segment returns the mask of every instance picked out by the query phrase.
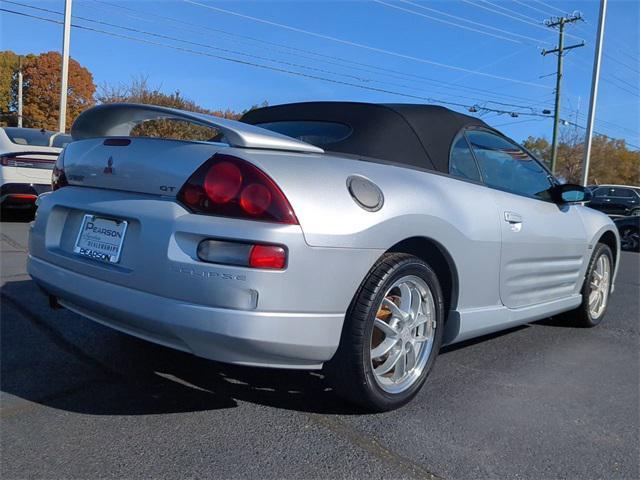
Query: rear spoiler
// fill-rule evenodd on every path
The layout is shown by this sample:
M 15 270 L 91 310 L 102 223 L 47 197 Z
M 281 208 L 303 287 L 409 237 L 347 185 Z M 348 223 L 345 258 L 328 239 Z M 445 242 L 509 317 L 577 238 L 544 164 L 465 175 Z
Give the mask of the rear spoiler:
M 217 129 L 223 133 L 226 141 L 230 146 L 243 148 L 268 149 L 312 153 L 324 153 L 323 149 L 287 136 L 252 125 L 215 116 L 165 107 L 152 105 L 121 103 L 99 105 L 87 110 L 80 114 L 73 124 L 71 131 L 73 139 L 77 140 L 100 137 L 129 136 L 131 131 L 136 125 L 149 120 L 167 119 L 180 120 Z

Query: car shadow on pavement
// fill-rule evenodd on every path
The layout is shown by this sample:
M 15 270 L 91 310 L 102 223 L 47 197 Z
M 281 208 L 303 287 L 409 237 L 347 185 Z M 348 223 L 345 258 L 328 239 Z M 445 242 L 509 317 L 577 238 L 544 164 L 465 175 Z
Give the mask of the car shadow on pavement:
M 34 218 L 34 212 L 31 208 L 27 210 L 0 210 L 0 222 L 13 222 L 26 223 L 31 222 Z
M 238 401 L 310 413 L 351 415 L 364 412 L 335 395 L 321 371 L 302 371 L 235 366 L 208 360 L 141 340 L 92 322 L 64 309 L 50 310 L 46 298 L 31 280 L 8 282 L 2 289 L 2 300 L 0 316 L 0 391 L 48 407 L 80 413 L 99 415 L 141 415 L 213 410 L 236 407 Z M 451 345 L 442 349 L 443 354 L 524 329 L 525 325 Z M 3 401 L 2 416 L 13 408 Z
M 46 297 L 39 292 L 32 280 L 8 282 L 2 289 L 0 353 L 0 388 L 4 393 L 48 407 L 81 413 L 99 415 L 139 415 L 212 410 L 236 407 L 238 401 L 312 413 L 357 414 L 361 412 L 335 395 L 320 372 L 266 369 L 228 365 L 200 358 L 131 337 L 85 319 L 66 310 L 48 310 Z M 2 414 L 17 408 L 4 396 Z

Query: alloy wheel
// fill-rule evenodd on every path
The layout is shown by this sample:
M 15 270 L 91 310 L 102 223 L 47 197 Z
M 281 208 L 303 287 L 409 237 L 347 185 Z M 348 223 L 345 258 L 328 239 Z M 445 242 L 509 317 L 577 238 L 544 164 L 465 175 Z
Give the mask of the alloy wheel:
M 640 236 L 638 232 L 635 231 L 631 228 L 625 228 L 620 234 L 621 248 L 628 250 L 635 250 L 638 248 L 640 240 Z
M 372 331 L 370 353 L 370 360 L 376 382 L 387 393 L 400 393 L 412 386 L 421 376 L 433 348 L 436 326 L 436 310 L 433 294 L 425 281 L 419 277 L 411 275 L 400 278 L 388 289 L 377 310 Z
M 606 308 L 610 289 L 611 269 L 611 265 L 609 257 L 605 254 L 601 254 L 597 260 L 591 276 L 588 303 L 589 313 L 593 319 L 599 318 L 603 313 Z

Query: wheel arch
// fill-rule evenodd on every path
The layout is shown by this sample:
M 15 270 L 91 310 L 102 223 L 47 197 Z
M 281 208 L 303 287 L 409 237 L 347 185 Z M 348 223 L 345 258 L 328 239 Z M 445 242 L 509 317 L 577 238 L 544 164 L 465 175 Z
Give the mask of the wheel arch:
M 614 258 L 613 259 L 614 265 L 616 265 L 619 254 L 619 244 L 618 239 L 615 233 L 611 230 L 607 230 L 602 233 L 598 239 L 597 243 L 603 243 L 608 246 L 611 250 Z
M 434 270 L 442 287 L 445 304 L 445 313 L 457 308 L 459 292 L 458 271 L 452 257 L 446 248 L 438 242 L 428 237 L 415 236 L 404 239 L 398 242 L 389 248 L 386 253 L 405 253 L 413 255 L 427 262 Z

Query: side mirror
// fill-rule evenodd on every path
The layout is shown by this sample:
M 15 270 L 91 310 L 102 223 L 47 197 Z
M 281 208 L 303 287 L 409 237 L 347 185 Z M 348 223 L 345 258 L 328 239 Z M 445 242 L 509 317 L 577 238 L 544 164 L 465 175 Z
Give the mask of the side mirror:
M 564 204 L 568 204 L 588 202 L 592 200 L 592 194 L 590 190 L 580 185 L 572 184 L 563 184 L 552 187 L 551 192 L 556 203 Z

